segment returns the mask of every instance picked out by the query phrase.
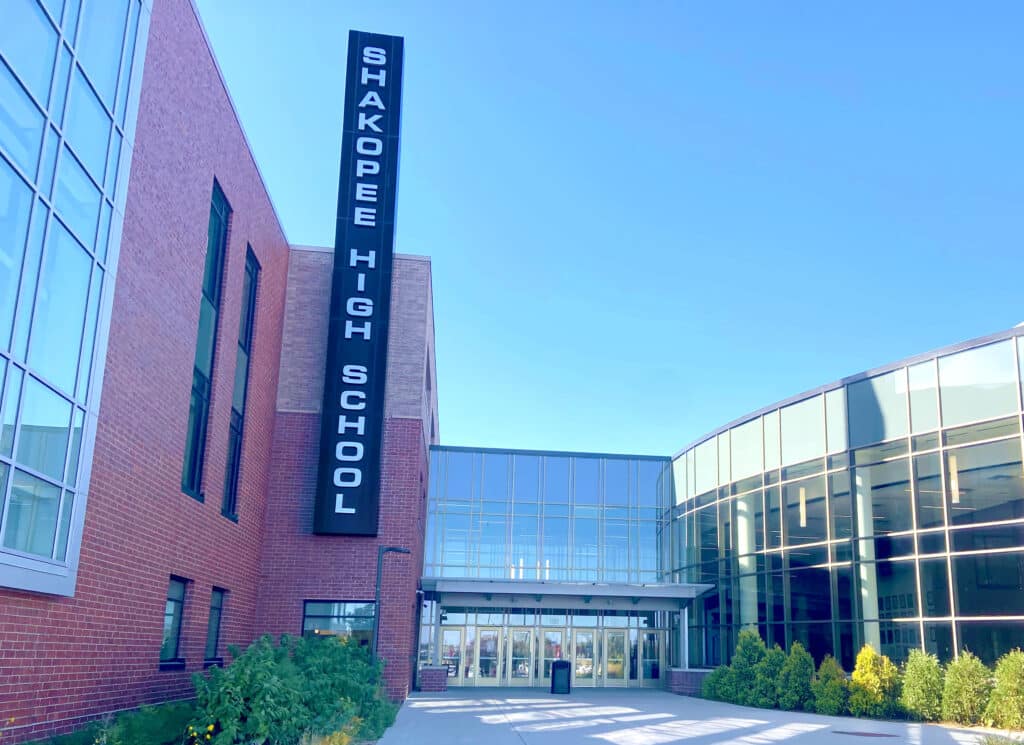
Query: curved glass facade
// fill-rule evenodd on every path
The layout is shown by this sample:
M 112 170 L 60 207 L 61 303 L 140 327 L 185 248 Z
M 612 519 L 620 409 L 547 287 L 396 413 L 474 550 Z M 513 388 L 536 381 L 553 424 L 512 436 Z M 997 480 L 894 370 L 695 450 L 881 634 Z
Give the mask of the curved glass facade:
M 839 382 L 752 415 L 697 442 L 673 458 L 674 506 L 671 511 L 671 580 L 714 584 L 716 589 L 696 600 L 690 613 L 688 635 L 690 664 L 712 666 L 727 662 L 740 628 L 756 628 L 769 643 L 803 642 L 818 661 L 831 652 L 848 671 L 861 644 L 869 643 L 898 662 L 920 646 L 946 660 L 967 648 L 988 662 L 1024 642 L 1024 474 L 1022 470 L 1021 383 L 1024 367 L 1024 328 L 1017 329 Z

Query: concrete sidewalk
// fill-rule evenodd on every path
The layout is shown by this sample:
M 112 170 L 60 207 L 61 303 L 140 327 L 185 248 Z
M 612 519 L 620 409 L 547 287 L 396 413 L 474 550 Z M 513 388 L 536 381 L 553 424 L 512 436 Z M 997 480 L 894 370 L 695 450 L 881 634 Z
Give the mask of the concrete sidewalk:
M 987 732 L 913 723 L 885 722 L 750 708 L 674 695 L 656 690 L 576 689 L 570 696 L 554 696 L 537 689 L 504 689 L 459 689 L 440 694 L 413 694 L 403 705 L 394 724 L 379 741 L 379 745 L 659 745 L 671 742 L 687 745 L 735 744 L 740 745 L 820 745 L 824 742 L 856 745 L 868 737 L 885 743 L 923 745 L 973 745 Z

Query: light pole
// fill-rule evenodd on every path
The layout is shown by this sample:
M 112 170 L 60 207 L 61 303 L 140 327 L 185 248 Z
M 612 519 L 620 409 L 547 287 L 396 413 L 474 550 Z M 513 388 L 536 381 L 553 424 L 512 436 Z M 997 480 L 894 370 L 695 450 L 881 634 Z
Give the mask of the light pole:
M 380 611 L 381 581 L 382 576 L 383 558 L 385 553 L 391 553 L 410 554 L 411 550 L 401 547 L 379 545 L 378 550 L 375 591 L 374 619 L 372 641 L 372 654 L 375 660 L 377 657 Z

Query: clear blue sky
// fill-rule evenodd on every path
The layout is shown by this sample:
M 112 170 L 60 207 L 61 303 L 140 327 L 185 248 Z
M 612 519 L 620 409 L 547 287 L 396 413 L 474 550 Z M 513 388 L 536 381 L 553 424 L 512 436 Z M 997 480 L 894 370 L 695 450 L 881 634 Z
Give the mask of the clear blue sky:
M 1024 319 L 1024 3 L 674 2 L 455 2 L 200 0 L 197 5 L 291 243 L 333 245 L 347 29 L 404 35 L 407 40 L 397 250 L 433 257 L 441 439 L 447 444 L 668 454 L 734 417 L 815 386 L 916 353 L 1003 329 Z

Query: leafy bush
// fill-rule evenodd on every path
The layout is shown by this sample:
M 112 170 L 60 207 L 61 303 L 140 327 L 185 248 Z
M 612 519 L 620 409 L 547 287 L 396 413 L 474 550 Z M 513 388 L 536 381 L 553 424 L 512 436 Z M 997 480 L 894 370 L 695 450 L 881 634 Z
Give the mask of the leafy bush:
M 1019 648 L 1009 652 L 999 659 L 995 668 L 995 684 L 984 715 L 985 722 L 1000 728 L 1020 730 L 1024 728 L 1024 653 Z
M 980 722 L 987 705 L 992 685 L 990 671 L 977 657 L 965 650 L 947 666 L 943 691 L 942 708 L 943 719 L 963 724 L 976 724 Z
M 903 672 L 903 683 L 900 701 L 903 708 L 914 718 L 926 721 L 937 721 L 942 714 L 942 700 L 943 678 L 941 666 L 937 657 L 914 648 L 910 653 Z
M 826 655 L 818 669 L 817 674 L 811 684 L 812 692 L 814 696 L 814 710 L 820 714 L 839 715 L 846 713 L 848 694 L 848 686 L 844 672 L 833 656 Z
M 193 741 L 212 745 L 232 745 L 255 742 L 282 745 L 334 735 L 376 737 L 393 721 L 396 707 L 385 699 L 380 687 L 381 663 L 372 660 L 367 650 L 338 637 L 296 638 L 285 636 L 276 647 L 269 637 L 263 637 L 241 654 L 233 646 L 229 651 L 234 660 L 227 668 L 211 668 L 209 679 L 198 674 L 193 677 L 197 694 L 196 717 L 189 729 Z
M 898 669 L 887 656 L 878 654 L 871 646 L 866 644 L 858 654 L 850 685 L 849 708 L 852 715 L 860 717 L 886 718 L 894 716 L 899 712 L 900 682 Z
M 39 741 L 33 745 L 180 745 L 184 736 L 188 722 L 194 714 L 194 705 L 190 702 L 173 702 L 164 704 L 142 707 L 136 710 L 125 711 L 90 724 L 76 732 Z
M 755 679 L 755 667 L 767 654 L 766 646 L 757 632 L 752 630 L 744 630 L 739 632 L 737 644 L 730 667 L 732 671 L 733 677 L 737 684 L 735 689 L 736 693 L 735 703 L 743 705 L 752 705 L 754 688 L 751 684 Z
M 800 642 L 795 641 L 791 646 L 789 654 L 780 672 L 777 683 L 778 702 L 779 708 L 787 710 L 810 709 L 813 705 L 813 695 L 811 689 L 811 683 L 814 673 L 814 666 L 813 659 Z
M 778 679 L 787 658 L 785 653 L 778 645 L 774 645 L 754 667 L 754 682 L 750 697 L 751 705 L 763 708 L 778 708 Z
M 701 694 L 704 698 L 733 703 L 736 698 L 736 687 L 733 672 L 729 666 L 719 666 L 703 679 Z

